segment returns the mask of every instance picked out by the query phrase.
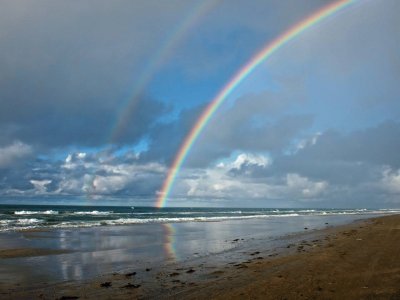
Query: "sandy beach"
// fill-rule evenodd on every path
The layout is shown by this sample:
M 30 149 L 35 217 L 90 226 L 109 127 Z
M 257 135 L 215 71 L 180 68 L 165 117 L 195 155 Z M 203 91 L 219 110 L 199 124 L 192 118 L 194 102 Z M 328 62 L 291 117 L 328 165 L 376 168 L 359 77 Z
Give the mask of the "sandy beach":
M 400 216 L 394 215 L 358 221 L 350 224 L 317 230 L 309 230 L 288 236 L 275 248 L 263 247 L 262 243 L 249 243 L 253 247 L 248 247 L 244 244 L 235 250 L 235 255 L 224 255 L 225 259 L 215 259 L 210 257 L 205 261 L 201 259 L 171 263 L 161 268 L 153 267 L 127 268 L 123 271 L 106 274 L 87 280 L 73 280 L 61 282 L 43 282 L 34 285 L 4 282 L 0 285 L 1 297 L 5 299 L 400 299 L 400 262 L 398 258 L 400 246 Z M 48 255 L 57 253 L 36 253 L 20 250 L 13 253 L 2 252 L 2 259 L 23 255 Z M 232 240 L 231 243 L 240 243 L 241 241 Z

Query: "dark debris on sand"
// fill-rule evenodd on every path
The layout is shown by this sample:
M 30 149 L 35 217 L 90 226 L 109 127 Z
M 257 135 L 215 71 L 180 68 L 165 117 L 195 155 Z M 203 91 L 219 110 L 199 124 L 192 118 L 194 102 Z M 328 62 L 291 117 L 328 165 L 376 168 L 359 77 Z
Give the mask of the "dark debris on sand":
M 129 277 L 134 276 L 138 273 L 134 272 L 129 273 L 125 274 L 126 277 Z
M 128 283 L 128 284 L 122 287 L 123 288 L 131 288 L 129 289 L 134 288 L 135 289 L 141 287 L 141 285 L 139 284 L 135 285 L 135 284 Z
M 103 287 L 108 288 L 112 286 L 112 283 L 110 282 L 103 282 L 105 283 L 101 283 L 100 286 L 101 287 Z

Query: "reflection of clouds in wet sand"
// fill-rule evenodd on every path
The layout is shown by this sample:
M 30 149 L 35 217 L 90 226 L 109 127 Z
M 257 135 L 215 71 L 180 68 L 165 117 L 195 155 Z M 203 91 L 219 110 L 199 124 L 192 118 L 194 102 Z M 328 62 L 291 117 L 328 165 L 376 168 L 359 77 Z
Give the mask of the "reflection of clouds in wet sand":
M 163 245 L 165 256 L 167 261 L 176 261 L 178 258 L 176 254 L 175 245 L 175 237 L 176 233 L 175 232 L 176 230 L 174 225 L 169 223 L 163 223 L 164 233 L 164 241 Z
M 118 249 L 112 250 L 74 253 L 69 255 L 61 255 L 46 259 L 52 264 L 54 268 L 60 267 L 58 275 L 62 277 L 63 280 L 79 280 L 84 279 L 91 275 L 100 274 L 114 271 L 114 267 L 122 265 L 127 262 L 134 261 L 136 255 L 129 250 L 131 249 Z
M 141 268 L 157 261 L 169 260 L 174 261 L 175 257 L 174 251 L 170 250 L 171 255 L 165 257 L 166 249 L 165 245 L 169 243 L 168 248 L 172 249 L 173 242 L 172 237 L 174 233 L 173 227 L 167 230 L 162 224 L 153 224 L 145 226 L 135 226 L 100 228 L 88 228 L 72 230 L 59 230 L 50 232 L 44 232 L 37 238 L 33 241 L 39 244 L 47 243 L 48 247 L 59 249 L 67 249 L 73 252 L 61 255 L 49 255 L 31 258 L 23 258 L 19 260 L 18 265 L 34 265 L 38 267 L 31 271 L 36 274 L 49 274 L 49 280 L 53 279 L 62 280 L 81 280 L 99 274 L 109 273 L 126 268 L 126 266 L 132 266 Z

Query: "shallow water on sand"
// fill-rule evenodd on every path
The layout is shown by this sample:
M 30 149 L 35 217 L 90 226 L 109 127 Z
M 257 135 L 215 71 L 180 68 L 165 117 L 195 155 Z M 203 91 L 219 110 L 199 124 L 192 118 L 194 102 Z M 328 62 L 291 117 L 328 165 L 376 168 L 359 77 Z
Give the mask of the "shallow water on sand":
M 372 215 L 338 215 L 334 216 L 311 216 L 273 217 L 266 219 L 248 219 L 211 222 L 161 223 L 114 226 L 62 229 L 56 229 L 45 231 L 7 232 L 0 233 L 0 243 L 2 252 L 6 249 L 37 248 L 51 250 L 66 250 L 71 252 L 67 253 L 27 257 L 20 257 L 0 259 L 0 281 L 8 283 L 34 284 L 72 280 L 85 280 L 100 275 L 119 271 L 144 269 L 149 268 L 162 270 L 163 266 L 177 262 L 186 262 L 200 259 L 213 260 L 216 264 L 227 261 L 242 251 L 253 248 L 271 249 L 283 243 L 281 237 L 288 234 L 320 229 L 330 226 L 348 223 L 354 220 L 370 217 Z

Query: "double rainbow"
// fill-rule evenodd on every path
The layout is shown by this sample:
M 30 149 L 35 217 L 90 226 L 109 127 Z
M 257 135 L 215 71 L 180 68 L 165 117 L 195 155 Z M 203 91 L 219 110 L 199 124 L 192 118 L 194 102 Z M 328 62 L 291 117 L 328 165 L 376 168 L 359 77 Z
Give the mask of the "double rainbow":
M 349 6 L 357 0 L 341 0 L 332 3 L 315 12 L 283 33 L 274 40 L 266 44 L 263 49 L 250 59 L 227 83 L 205 109 L 187 136 L 179 149 L 171 166 L 157 198 L 155 206 L 160 208 L 165 206 L 167 200 L 180 169 L 194 143 L 213 115 L 226 99 L 241 82 L 258 66 L 282 47 L 311 27 Z

